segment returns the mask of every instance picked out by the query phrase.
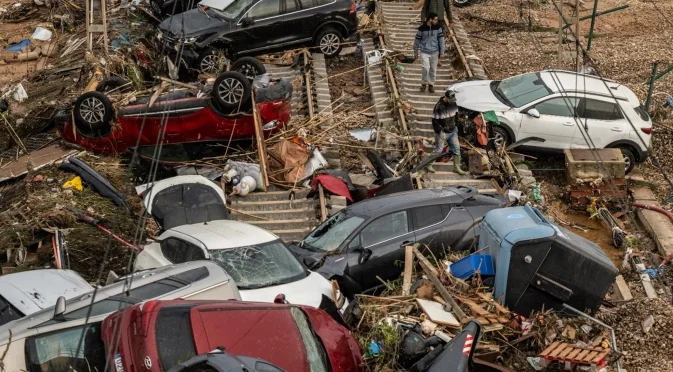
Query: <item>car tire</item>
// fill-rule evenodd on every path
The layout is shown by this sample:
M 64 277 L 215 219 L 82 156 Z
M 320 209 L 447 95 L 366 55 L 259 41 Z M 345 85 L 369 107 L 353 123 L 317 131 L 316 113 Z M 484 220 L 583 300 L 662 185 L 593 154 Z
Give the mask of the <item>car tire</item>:
M 164 17 L 163 6 L 164 8 L 164 0 L 150 0 L 150 7 L 152 11 L 156 16 L 160 18 Z
M 625 164 L 625 174 L 629 174 L 633 169 L 634 168 L 637 161 L 635 155 L 631 149 L 625 147 L 621 147 L 618 149 L 620 149 L 624 158 Z
M 96 88 L 97 92 L 105 93 L 116 88 L 126 85 L 128 82 L 127 80 L 121 77 L 117 76 L 112 76 L 104 79 Z
M 74 115 L 75 125 L 83 130 L 90 130 L 92 131 L 104 129 L 110 126 L 110 122 L 113 117 L 113 107 L 111 102 L 105 94 L 95 91 L 91 91 L 83 94 L 77 99 L 74 105 Z
M 247 104 L 251 96 L 251 84 L 244 74 L 233 71 L 221 73 L 214 83 L 211 93 L 211 97 L 218 107 L 226 111 L 238 111 Z
M 238 72 L 242 74 L 248 78 L 248 80 L 252 82 L 256 76 L 266 73 L 266 69 L 263 63 L 259 60 L 253 57 L 243 57 L 233 62 L 231 66 L 230 71 Z
M 326 28 L 319 33 L 315 41 L 315 45 L 325 57 L 335 57 L 341 52 L 344 39 L 340 32 L 332 28 Z
M 501 126 L 499 125 L 492 125 L 492 129 L 494 138 L 494 144 L 497 146 L 506 146 L 510 144 L 511 143 L 511 139 L 507 130 Z
M 219 56 L 216 50 L 212 48 L 205 48 L 199 56 L 196 63 L 196 69 L 201 73 L 214 74 L 219 72 Z

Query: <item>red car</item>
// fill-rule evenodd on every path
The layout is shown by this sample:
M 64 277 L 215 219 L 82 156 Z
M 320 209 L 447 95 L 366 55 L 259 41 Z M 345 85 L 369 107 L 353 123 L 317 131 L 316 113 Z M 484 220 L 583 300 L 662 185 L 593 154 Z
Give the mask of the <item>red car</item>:
M 194 92 L 188 89 L 179 90 L 160 97 L 148 108 L 151 96 L 140 97 L 132 104 L 117 109 L 116 114 L 110 100 L 104 93 L 96 91 L 87 92 L 81 95 L 75 103 L 72 114 L 61 115 L 61 132 L 64 140 L 95 152 L 110 154 L 122 153 L 137 146 L 154 146 L 159 144 L 158 139 L 162 138 L 163 144 L 191 143 L 196 142 L 250 140 L 255 138 L 255 130 L 251 107 L 251 96 L 252 84 L 245 75 L 234 71 L 222 73 L 215 81 L 209 96 L 201 97 L 194 96 Z M 292 85 L 288 80 L 282 80 L 272 85 L 254 90 L 265 136 L 281 129 L 290 120 Z M 162 123 L 165 123 L 165 134 L 161 133 Z
M 196 356 L 221 348 L 230 354 L 261 359 L 285 371 L 292 372 L 326 371 L 339 372 L 351 372 L 364 371 L 364 362 L 357 342 L 350 332 L 322 310 L 300 305 L 232 301 L 180 300 L 159 301 L 154 300 L 118 311 L 105 319 L 102 328 L 102 336 L 111 370 L 130 372 L 155 372 L 165 371 Z

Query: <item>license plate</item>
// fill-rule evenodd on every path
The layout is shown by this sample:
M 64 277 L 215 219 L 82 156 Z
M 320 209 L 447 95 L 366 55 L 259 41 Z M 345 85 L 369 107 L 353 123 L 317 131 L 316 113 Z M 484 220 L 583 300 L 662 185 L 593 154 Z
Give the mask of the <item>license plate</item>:
M 118 372 L 124 372 L 121 356 L 120 354 L 116 354 L 114 359 L 116 370 Z

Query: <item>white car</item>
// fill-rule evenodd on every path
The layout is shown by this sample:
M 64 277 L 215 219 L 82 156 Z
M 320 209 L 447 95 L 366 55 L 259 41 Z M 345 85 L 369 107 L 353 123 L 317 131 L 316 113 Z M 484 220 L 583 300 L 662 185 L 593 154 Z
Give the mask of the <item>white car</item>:
M 625 86 L 610 80 L 574 72 L 555 70 L 547 70 L 519 75 L 499 81 L 480 80 L 457 83 L 448 89 L 455 91 L 458 107 L 477 112 L 495 111 L 501 125 L 492 125 L 496 143 L 511 143 L 531 137 L 541 137 L 545 142 L 528 142 L 524 147 L 540 150 L 562 150 L 568 148 L 619 148 L 624 156 L 627 174 L 636 163 L 644 162 L 649 155 L 652 125 L 650 117 L 634 93 Z
M 345 308 L 345 297 L 339 294 L 333 294 L 332 284 L 321 275 L 308 270 L 291 252 L 285 244 L 275 235 L 261 228 L 241 222 L 228 220 L 215 220 L 209 222 L 178 226 L 171 228 L 160 235 L 157 241 L 145 246 L 136 259 L 135 270 L 140 270 L 178 263 L 204 259 L 211 260 L 222 266 L 238 285 L 241 297 L 244 301 L 273 302 L 277 295 L 284 294 L 288 303 L 312 306 L 318 308 L 322 307 L 324 298 L 331 300 L 337 297 L 336 306 L 341 309 Z
M 88 293 L 94 289 L 90 284 L 74 271 L 53 269 L 42 269 L 15 273 L 0 276 L 0 326 L 11 321 L 30 315 L 46 308 L 53 307 L 59 297 L 63 296 L 67 300 Z

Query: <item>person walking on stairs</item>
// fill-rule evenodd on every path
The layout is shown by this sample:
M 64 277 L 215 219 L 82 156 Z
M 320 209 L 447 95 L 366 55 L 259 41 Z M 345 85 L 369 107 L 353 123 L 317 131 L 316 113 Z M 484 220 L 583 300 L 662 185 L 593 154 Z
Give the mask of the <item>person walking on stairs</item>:
M 414 42 L 414 58 L 418 58 L 418 54 L 420 50 L 422 73 L 422 79 L 420 91 L 425 92 L 427 86 L 430 93 L 434 93 L 435 76 L 439 59 L 445 55 L 445 40 L 444 33 L 441 27 L 437 25 L 439 19 L 436 13 L 429 13 L 425 23 L 418 28 Z
M 413 10 L 421 10 L 421 19 L 426 19 L 426 16 L 431 12 L 439 15 L 439 20 L 438 24 L 446 31 L 447 26 L 445 20 L 444 13 L 448 18 L 448 27 L 453 30 L 453 23 L 451 7 L 451 0 L 419 0 L 410 8 Z
M 455 93 L 451 90 L 447 89 L 445 93 L 439 100 L 434 107 L 432 115 L 432 124 L 435 135 L 435 145 L 434 152 L 437 153 L 441 152 L 443 147 L 442 139 L 443 135 L 447 135 L 446 141 L 453 156 L 453 164 L 454 172 L 460 175 L 467 174 L 460 168 L 461 164 L 460 145 L 458 137 L 458 129 L 456 123 L 456 116 L 458 111 L 458 107 L 456 103 Z M 428 171 L 433 172 L 433 168 L 428 168 Z

